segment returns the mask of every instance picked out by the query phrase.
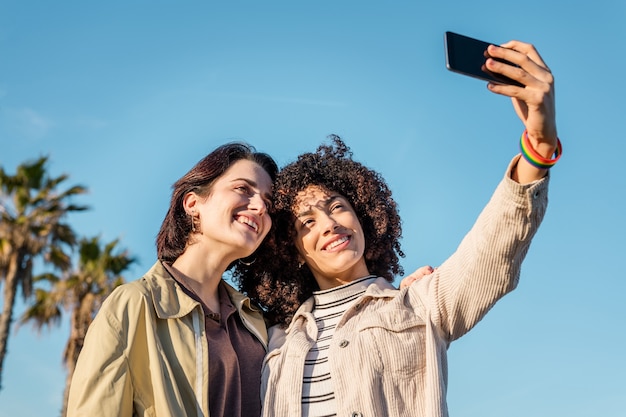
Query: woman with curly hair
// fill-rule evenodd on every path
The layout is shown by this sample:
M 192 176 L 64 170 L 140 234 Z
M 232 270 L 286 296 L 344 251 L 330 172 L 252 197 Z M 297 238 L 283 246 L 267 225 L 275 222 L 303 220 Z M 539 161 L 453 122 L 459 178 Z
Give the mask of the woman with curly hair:
M 495 193 L 457 250 L 433 273 L 398 291 L 389 282 L 403 270 L 399 264 L 401 229 L 399 216 L 388 186 L 376 172 L 355 161 L 342 140 L 333 135 L 331 145 L 320 146 L 315 153 L 305 153 L 281 170 L 274 184 L 274 224 L 268 240 L 257 250 L 256 261 L 241 278 L 243 290 L 264 307 L 275 326 L 270 329 L 270 342 L 262 373 L 263 416 L 447 416 L 446 394 L 447 378 L 447 347 L 477 324 L 498 300 L 516 287 L 522 262 L 547 208 L 548 169 L 555 163 L 561 152 L 556 133 L 553 77 L 533 45 L 512 41 L 502 47 L 489 46 L 489 55 L 515 63 L 517 68 L 488 58 L 486 68 L 519 81 L 524 87 L 488 84 L 489 90 L 512 98 L 514 106 L 526 128 L 521 141 L 521 154 L 514 157 Z

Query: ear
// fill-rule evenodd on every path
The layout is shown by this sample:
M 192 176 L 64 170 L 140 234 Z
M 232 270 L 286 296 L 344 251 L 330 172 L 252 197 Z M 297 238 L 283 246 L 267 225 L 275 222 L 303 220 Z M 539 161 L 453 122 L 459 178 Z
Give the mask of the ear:
M 186 213 L 190 215 L 196 211 L 198 210 L 196 208 L 199 201 L 199 196 L 194 192 L 188 192 L 184 197 L 182 203 Z

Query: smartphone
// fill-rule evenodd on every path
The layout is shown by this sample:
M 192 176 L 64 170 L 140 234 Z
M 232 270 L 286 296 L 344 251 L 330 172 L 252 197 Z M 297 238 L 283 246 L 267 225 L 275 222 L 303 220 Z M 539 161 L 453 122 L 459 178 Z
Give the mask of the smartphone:
M 446 67 L 451 71 L 483 80 L 500 84 L 509 84 L 524 87 L 521 83 L 505 76 L 481 69 L 488 57 L 487 48 L 490 43 L 448 31 L 446 32 L 444 41 L 446 56 Z M 511 65 L 516 66 L 515 64 L 501 59 L 493 58 L 499 61 Z

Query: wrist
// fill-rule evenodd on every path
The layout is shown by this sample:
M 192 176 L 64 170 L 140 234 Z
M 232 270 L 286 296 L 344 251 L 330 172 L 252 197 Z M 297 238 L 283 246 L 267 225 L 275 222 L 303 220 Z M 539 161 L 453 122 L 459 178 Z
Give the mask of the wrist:
M 557 146 L 558 138 L 555 134 L 547 137 L 531 133 L 526 130 L 522 133 L 526 136 L 529 145 L 536 153 L 542 157 L 547 159 L 551 159 L 557 150 Z
M 531 141 L 527 130 L 523 131 L 520 141 L 520 149 L 522 157 L 530 164 L 539 169 L 549 169 L 560 159 L 562 152 L 562 148 L 560 140 L 556 137 L 556 146 L 546 142 Z

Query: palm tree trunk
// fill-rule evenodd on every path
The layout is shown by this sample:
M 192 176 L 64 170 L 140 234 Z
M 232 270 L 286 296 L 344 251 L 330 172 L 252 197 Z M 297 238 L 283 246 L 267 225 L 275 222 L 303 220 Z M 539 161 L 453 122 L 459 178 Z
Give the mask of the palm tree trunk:
M 19 253 L 16 253 L 10 257 L 7 274 L 5 278 L 4 297 L 4 302 L 0 319 L 0 390 L 2 387 L 2 381 L 3 365 L 7 349 L 9 335 L 13 317 L 13 309 L 17 291 L 18 278 Z
M 65 417 L 67 413 L 67 409 L 71 382 L 76 366 L 79 354 L 82 349 L 88 328 L 91 321 L 91 309 L 84 306 L 90 306 L 93 302 L 93 294 L 85 294 L 79 302 L 79 306 L 74 309 L 71 315 L 70 322 L 70 335 L 64 353 L 64 361 L 67 371 L 66 383 L 65 387 L 61 417 Z
M 61 417 L 66 417 L 67 413 L 68 402 L 69 396 L 69 392 L 72 379 L 75 367 L 75 364 L 69 364 L 68 362 L 67 369 L 67 373 L 66 377 L 64 393 L 62 406 L 61 413 Z

